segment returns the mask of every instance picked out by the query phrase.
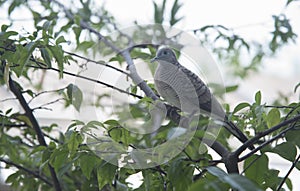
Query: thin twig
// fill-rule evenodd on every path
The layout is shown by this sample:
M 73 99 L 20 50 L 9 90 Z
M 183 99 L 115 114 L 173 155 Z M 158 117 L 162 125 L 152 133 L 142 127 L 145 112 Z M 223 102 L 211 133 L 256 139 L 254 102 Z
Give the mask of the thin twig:
M 64 75 L 65 74 L 71 76 L 76 77 L 93 82 L 103 85 L 107 87 L 118 91 L 125 94 L 130 95 L 139 99 L 141 99 L 144 97 L 131 93 L 132 92 L 128 92 L 119 88 L 109 84 L 101 81 L 100 80 L 96 80 L 85 76 L 80 75 L 65 71 L 62 71 Z M 46 68 L 37 66 L 36 66 L 31 65 L 27 67 L 37 68 L 45 70 L 52 70 L 58 72 L 60 72 L 60 70 L 55 68 L 50 67 Z
M 281 181 L 280 185 L 277 187 L 276 191 L 280 191 L 283 185 L 289 176 L 292 171 L 296 166 L 298 163 L 300 159 L 300 154 L 299 154 L 295 161 L 292 163 L 292 165 L 289 170 L 285 176 Z
M 297 105 L 289 111 L 285 118 L 285 120 L 287 120 L 291 114 L 299 108 L 300 108 L 300 103 Z M 299 115 L 299 112 L 298 113 Z
M 17 99 L 15 98 L 5 98 L 7 99 L 0 100 L 0 103 L 8 101 L 15 101 Z
M 244 156 L 240 158 L 239 157 L 239 161 L 242 161 L 253 155 L 255 153 L 260 150 L 267 145 L 268 145 L 274 141 L 280 138 L 282 138 L 282 137 L 284 134 L 292 129 L 294 129 L 294 126 L 292 126 L 290 127 L 286 129 L 285 129 L 277 135 L 268 140 L 264 142 L 260 145 L 254 149 L 252 150 Z
M 282 106 L 268 105 L 263 106 L 267 108 L 272 108 L 285 109 L 292 109 L 295 107 L 289 106 Z
M 87 58 L 83 56 L 81 56 L 77 54 L 71 52 L 65 51 L 64 51 L 65 53 L 75 57 L 88 61 L 86 62 L 91 62 L 96 64 L 103 65 L 103 66 L 111 68 L 117 71 L 126 75 L 126 76 L 130 75 L 128 73 L 120 69 L 106 63 L 98 62 L 94 60 Z
M 64 98 L 59 98 L 55 100 L 44 104 L 39 106 L 35 108 L 32 108 L 32 110 L 42 109 L 46 109 L 52 111 L 52 109 L 51 108 L 47 108 L 46 106 L 57 103 L 58 102 L 62 100 L 64 100 Z
M 0 126 L 5 127 L 13 128 L 13 127 L 17 128 L 22 127 L 26 127 L 27 125 L 25 123 L 21 124 L 15 124 L 11 123 L 11 124 L 4 123 L 0 123 Z
M 65 143 L 61 141 L 45 133 L 44 132 L 44 136 L 57 143 L 62 145 L 63 144 Z
M 34 99 L 43 94 L 49 93 L 53 93 L 58 92 L 66 88 L 60 88 L 62 89 L 50 90 L 46 90 L 38 93 L 34 93 L 34 97 L 30 100 L 29 99 L 28 104 L 30 104 Z
M 265 136 L 270 134 L 275 131 L 289 124 L 300 120 L 300 114 L 290 119 L 288 119 L 269 129 L 265 130 L 265 131 L 258 134 L 254 137 L 245 142 L 244 144 L 235 151 L 235 154 L 238 156 L 246 149 L 251 145 L 255 144 L 259 139 Z

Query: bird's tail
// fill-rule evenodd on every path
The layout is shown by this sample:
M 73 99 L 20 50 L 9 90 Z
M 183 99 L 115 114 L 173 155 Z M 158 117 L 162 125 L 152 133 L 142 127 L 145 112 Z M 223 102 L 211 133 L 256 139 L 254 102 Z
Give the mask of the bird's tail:
M 227 130 L 231 133 L 243 143 L 246 143 L 244 142 L 248 141 L 248 139 L 244 133 L 232 122 L 228 120 L 226 120 L 224 126 Z M 255 149 L 255 148 L 252 144 L 251 146 L 247 147 L 251 150 Z

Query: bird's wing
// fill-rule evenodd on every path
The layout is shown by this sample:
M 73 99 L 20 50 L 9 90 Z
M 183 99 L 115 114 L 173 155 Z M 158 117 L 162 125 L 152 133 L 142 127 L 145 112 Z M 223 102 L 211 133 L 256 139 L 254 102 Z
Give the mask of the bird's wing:
M 243 133 L 233 122 L 229 121 L 222 107 L 215 97 L 212 95 L 209 89 L 199 77 L 187 69 L 183 67 L 180 69 L 183 73 L 187 74 L 186 75 L 194 86 L 194 90 L 184 88 L 185 91 L 196 91 L 198 97 L 198 103 L 196 103 L 197 101 L 197 100 L 190 97 L 188 96 L 192 95 L 194 95 L 187 92 L 183 94 L 188 97 L 185 99 L 188 99 L 196 104 L 199 104 L 200 108 L 206 112 L 208 113 L 212 113 L 214 118 L 223 122 L 224 122 L 224 127 L 242 142 L 244 143 L 244 142 L 248 141 L 248 139 Z M 253 150 L 255 146 L 251 145 L 249 149 Z
M 182 66 L 181 65 L 180 69 L 186 76 L 193 85 L 193 87 L 191 88 L 185 88 L 182 90 L 187 92 L 183 93 L 186 97 L 186 98 L 195 104 L 199 105 L 200 109 L 208 113 L 211 113 L 215 115 L 220 118 L 224 119 L 225 115 L 225 113 L 222 107 L 215 97 L 212 95 L 209 89 L 201 79 L 195 74 L 189 70 Z M 196 94 L 192 94 L 191 91 L 196 91 L 197 97 L 196 99 L 192 97 Z

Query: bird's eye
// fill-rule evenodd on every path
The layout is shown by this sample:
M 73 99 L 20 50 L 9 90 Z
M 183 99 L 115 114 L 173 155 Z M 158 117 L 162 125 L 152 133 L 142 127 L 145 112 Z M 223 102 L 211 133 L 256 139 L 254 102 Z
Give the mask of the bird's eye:
M 167 55 L 169 53 L 167 51 L 163 51 L 163 55 Z

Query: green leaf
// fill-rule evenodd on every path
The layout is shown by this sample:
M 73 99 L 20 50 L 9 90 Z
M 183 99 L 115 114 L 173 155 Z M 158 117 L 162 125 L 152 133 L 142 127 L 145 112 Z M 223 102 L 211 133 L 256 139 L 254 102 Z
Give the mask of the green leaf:
M 235 108 L 234 107 L 233 114 L 247 107 L 250 107 L 250 104 L 246 102 L 241 102 L 243 103 L 239 103 Z
M 41 151 L 44 151 L 48 148 L 45 146 L 38 146 L 34 148 L 29 154 L 29 156 L 33 154 Z
M 73 84 L 69 84 L 67 87 L 67 93 L 68 97 L 72 104 L 78 112 L 80 109 L 80 107 L 82 103 L 83 97 L 83 95 L 81 91 L 78 87 L 79 86 L 77 86 Z
M 158 172 L 154 172 L 151 170 L 147 169 L 142 171 L 143 179 L 143 183 L 141 187 L 140 188 L 141 191 L 143 190 L 152 191 L 164 190 L 164 186 L 161 182 L 160 176 Z
M 11 183 L 18 182 L 18 180 L 19 180 L 21 175 L 20 172 L 21 171 L 18 171 L 8 176 L 5 182 L 6 183 Z
M 18 34 L 18 32 L 14 31 L 8 31 L 6 32 L 1 32 L 0 35 L 0 39 L 5 40 L 9 38 L 11 36 L 19 35 Z M 6 30 L 4 26 L 2 30 Z
M 33 126 L 29 118 L 27 118 L 29 117 L 24 114 L 20 114 L 15 117 L 15 118 L 26 123 L 28 126 L 33 127 Z
M 82 171 L 82 172 L 87 178 L 89 180 L 91 176 L 91 174 L 94 168 L 99 165 L 100 161 L 100 160 L 96 155 L 88 154 L 85 154 L 81 155 L 79 159 L 80 167 Z
M 257 105 L 261 105 L 261 93 L 259 90 L 255 95 L 255 101 Z
M 81 43 L 80 42 L 80 37 L 82 30 L 80 27 L 74 27 L 72 28 L 74 33 L 75 33 L 75 36 L 77 44 Z
M 292 161 L 290 162 L 294 162 L 295 158 L 297 154 L 297 150 L 295 146 L 295 145 L 290 142 L 286 142 L 282 143 L 276 146 L 273 150 L 274 153 L 276 153 L 287 160 Z
M 102 123 L 98 121 L 89 121 L 85 126 L 85 127 L 90 128 L 95 128 L 104 127 L 103 123 Z
M 238 174 L 231 174 L 229 175 L 224 177 L 224 181 L 230 185 L 231 187 L 240 191 L 263 191 L 258 186 L 251 181 L 245 177 Z
M 176 18 L 176 14 L 177 14 L 179 10 L 182 5 L 183 4 L 178 3 L 178 0 L 175 0 L 171 10 L 171 12 L 170 25 L 172 26 L 174 25 L 184 17 Z
M 8 9 L 8 15 L 10 15 L 18 5 L 17 1 L 13 1 L 10 5 Z
M 269 170 L 264 172 L 265 181 L 263 185 L 265 189 L 270 188 L 273 190 L 276 190 L 281 181 L 281 178 L 279 176 L 279 172 L 281 171 L 277 170 L 271 169 Z
M 65 36 L 60 36 L 60 37 L 56 39 L 56 43 L 57 45 L 61 43 L 67 42 L 64 37 Z
M 287 0 L 286 6 L 287 6 L 292 2 L 295 0 Z
M 73 120 L 71 124 L 69 126 L 67 130 L 68 131 L 74 127 L 81 126 L 85 125 L 85 123 L 79 120 Z
M 253 155 L 245 160 L 244 165 L 245 173 L 246 177 L 254 181 L 259 185 L 263 184 L 264 180 L 264 173 L 261 172 L 266 172 L 269 170 L 268 167 L 268 157 L 264 154 L 262 155 Z
M 145 116 L 145 112 L 143 112 L 143 109 L 137 104 L 130 104 L 129 111 L 130 109 L 130 114 L 131 114 L 133 118 L 141 118 Z
M 226 94 L 227 93 L 235 91 L 238 89 L 239 85 L 235 85 L 231 86 L 227 86 L 225 89 Z
M 19 72 L 17 72 L 18 77 L 20 77 L 23 73 L 26 67 L 26 65 L 31 57 L 32 55 L 32 53 L 35 49 L 37 45 L 38 44 L 34 42 L 30 42 L 24 47 L 18 46 L 17 49 L 19 51 L 20 55 L 18 61 L 18 62 L 20 65 L 18 68 L 20 69 Z
M 288 131 L 285 135 L 285 137 L 287 141 L 288 142 L 292 143 L 296 145 L 300 148 L 300 131 L 299 129 L 297 130 L 292 130 Z
M 6 31 L 9 27 L 9 25 L 2 24 L 1 28 L 1 32 L 6 32 Z M 0 33 L 1 35 L 3 34 L 1 33 Z
M 119 126 L 119 122 L 116 120 L 108 120 L 103 123 L 111 126 Z
M 79 50 L 85 51 L 95 45 L 95 42 L 89 41 L 85 41 L 81 43 L 77 46 L 78 51 Z
M 48 165 L 49 159 L 51 156 L 52 152 L 50 151 L 53 149 L 46 149 L 42 154 L 42 161 L 43 163 L 47 163 Z
M 120 55 L 119 54 L 115 56 L 110 59 L 109 62 L 117 61 L 120 65 L 124 60 L 124 58 Z
M 198 139 L 192 139 L 194 140 L 190 141 L 186 148 L 184 150 L 187 154 L 192 160 L 196 160 L 204 156 L 202 155 L 207 154 L 207 149 L 206 145 L 202 144 Z M 207 155 L 205 159 L 209 160 L 209 158 Z M 205 163 L 205 160 L 203 160 L 202 163 Z
M 51 60 L 51 55 L 50 57 L 49 53 L 46 48 L 40 48 L 41 55 L 48 67 L 52 67 Z
M 267 115 L 267 126 L 270 128 L 276 125 L 280 122 L 280 113 L 278 109 L 276 108 L 272 108 L 274 109 L 271 109 Z
M 132 50 L 131 53 L 131 57 L 134 58 L 139 58 L 144 60 L 152 58 L 151 57 L 151 55 L 147 53 L 136 50 Z
M 174 190 L 185 190 L 191 185 L 193 178 L 194 167 L 187 162 L 180 159 L 173 161 L 170 166 L 168 172 L 168 177 L 174 187 Z
M 97 169 L 97 175 L 98 185 L 100 190 L 107 184 L 112 184 L 116 171 L 118 167 L 106 161 L 102 161 L 102 162 Z
M 207 168 L 208 172 L 217 177 L 223 182 L 229 184 L 231 187 L 240 191 L 257 191 L 261 190 L 260 188 L 251 181 L 245 177 L 242 176 L 238 174 L 229 174 L 229 175 L 221 169 L 220 168 L 211 166 Z
M 58 149 L 56 150 L 52 153 L 50 157 L 50 161 L 49 161 L 50 163 L 54 168 L 57 173 L 65 164 L 66 164 L 69 153 L 67 150 L 62 149 Z
M 47 47 L 51 52 L 53 56 L 54 57 L 56 62 L 57 62 L 60 73 L 58 74 L 60 74 L 60 78 L 64 77 L 63 76 L 64 62 L 64 52 L 63 52 L 61 47 L 59 46 L 52 46 L 48 45 Z
M 293 190 L 293 186 L 292 182 L 290 178 L 287 178 L 285 182 L 285 183 L 289 189 L 289 190 Z
M 75 131 L 73 131 L 68 141 L 67 140 L 67 145 L 69 150 L 71 154 L 74 154 L 77 150 L 80 144 L 82 143 L 83 139 L 80 133 L 79 133 Z
M 9 112 L 10 114 L 13 109 L 14 108 L 8 108 L 10 109 L 6 110 L 5 115 L 9 115 Z
M 189 191 L 209 190 L 220 191 L 228 190 L 231 188 L 228 185 L 228 184 L 223 183 L 219 178 L 209 173 L 206 173 L 204 177 L 199 179 L 196 183 L 191 186 L 191 190 L 190 188 Z
M 163 0 L 161 7 L 157 6 L 159 5 L 157 4 L 153 1 L 154 9 L 154 22 L 158 24 L 162 24 L 164 19 L 164 14 L 165 10 L 166 0 Z
M 204 178 L 200 178 L 202 179 L 197 180 L 197 182 L 193 184 L 189 187 L 188 191 L 200 191 L 204 190 L 211 191 L 220 191 L 229 190 L 228 186 L 221 183 L 220 181 L 216 180 L 207 180 L 207 178 L 209 175 L 213 177 L 215 177 L 209 174 Z
M 228 175 L 226 172 L 221 169 L 217 167 L 212 166 L 207 168 L 206 168 L 209 173 L 219 178 L 222 178 Z

